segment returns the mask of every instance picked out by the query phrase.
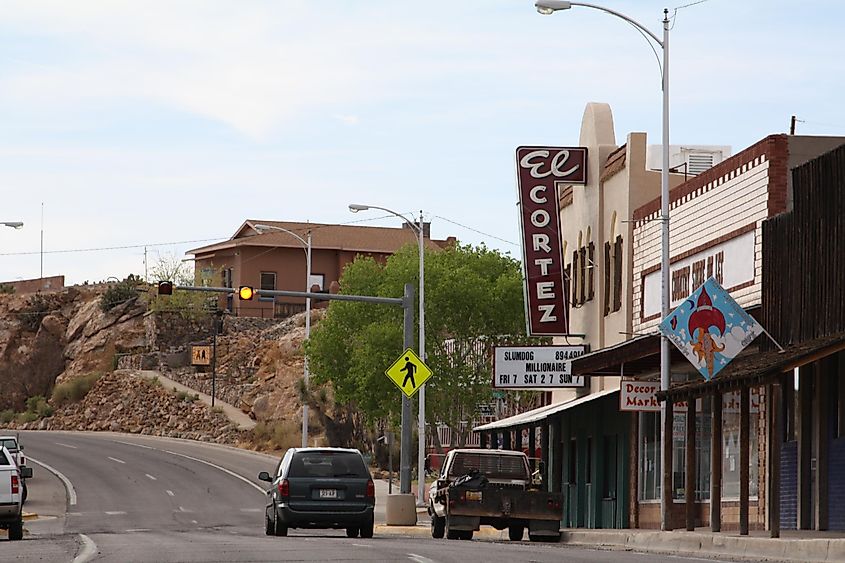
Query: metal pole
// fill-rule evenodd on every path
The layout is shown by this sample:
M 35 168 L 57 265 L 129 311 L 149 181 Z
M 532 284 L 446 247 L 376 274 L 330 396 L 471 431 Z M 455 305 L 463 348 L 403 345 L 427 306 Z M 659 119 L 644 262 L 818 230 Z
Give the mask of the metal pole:
M 389 459 L 388 461 L 389 465 L 389 488 L 388 493 L 392 495 L 393 483 L 393 432 L 387 432 L 388 455 Z
M 425 422 L 426 418 L 425 407 L 425 385 L 421 385 L 418 392 L 418 466 L 418 479 L 417 506 L 425 506 L 425 445 Z M 425 317 L 424 294 L 424 244 L 423 213 L 421 209 L 418 227 L 419 259 L 419 340 L 418 351 L 420 359 L 425 363 Z
M 409 396 L 402 393 L 401 428 L 400 461 L 400 494 L 411 494 L 411 444 L 412 440 L 411 423 L 411 405 Z M 414 292 L 413 285 L 406 283 L 404 287 L 403 307 L 404 313 L 404 345 L 405 349 L 413 346 L 414 318 L 413 308 Z
M 303 400 L 302 411 L 302 448 L 308 447 L 308 440 L 309 410 L 307 400 Z M 307 260 L 306 269 L 306 292 L 310 292 L 311 266 L 311 251 L 312 247 L 311 242 L 311 231 L 309 230 L 307 234 L 306 249 L 306 256 Z M 306 296 L 306 306 L 305 337 L 307 341 L 310 337 L 311 319 L 311 298 Z M 307 354 L 304 359 L 304 384 L 305 392 L 308 394 L 310 374 Z
M 212 385 L 211 406 L 215 407 L 216 387 L 216 349 L 218 330 L 218 325 L 219 321 L 217 312 L 212 316 L 214 325 L 213 336 L 212 366 Z
M 661 264 L 661 287 L 662 319 L 669 315 L 670 297 L 670 241 L 669 218 L 669 27 L 668 10 L 664 9 L 663 32 L 662 121 L 661 213 L 662 241 Z M 665 392 L 670 386 L 670 343 L 666 337 L 662 335 L 660 351 L 660 389 Z M 672 437 L 666 433 L 667 401 L 663 400 L 661 408 L 661 468 L 664 473 L 673 471 L 671 456 L 667 455 L 667 442 Z M 669 511 L 671 507 L 671 491 L 663 491 L 661 498 L 661 530 L 671 530 L 671 525 Z

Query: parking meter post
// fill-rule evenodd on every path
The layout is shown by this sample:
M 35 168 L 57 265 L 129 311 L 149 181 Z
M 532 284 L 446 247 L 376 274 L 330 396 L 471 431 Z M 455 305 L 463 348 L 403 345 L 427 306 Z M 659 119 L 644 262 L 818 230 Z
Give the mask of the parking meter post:
M 411 423 L 411 407 L 410 398 L 403 393 L 402 398 L 401 423 L 400 466 L 400 494 L 411 494 L 411 445 L 412 440 Z M 414 289 L 412 284 L 406 283 L 404 289 L 403 303 L 404 317 L 404 349 L 413 348 L 414 340 Z

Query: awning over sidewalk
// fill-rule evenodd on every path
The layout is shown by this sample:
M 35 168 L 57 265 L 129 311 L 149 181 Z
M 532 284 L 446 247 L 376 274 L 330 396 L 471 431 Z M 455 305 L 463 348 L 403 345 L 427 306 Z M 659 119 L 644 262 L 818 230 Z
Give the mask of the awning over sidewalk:
M 567 402 L 544 406 L 530 411 L 509 417 L 473 428 L 473 432 L 504 429 L 526 426 L 532 423 L 536 423 L 550 416 L 606 396 L 619 392 L 618 388 L 616 389 L 606 390 L 575 399 Z
M 716 390 L 727 392 L 747 386 L 760 385 L 782 374 L 845 349 L 845 332 L 834 335 L 790 345 L 782 352 L 778 350 L 771 350 L 763 352 L 753 352 L 747 355 L 741 355 L 719 373 L 717 377 L 708 382 L 703 380 L 675 386 L 665 392 L 658 392 L 657 396 L 662 401 L 667 395 L 675 401 L 698 396 Z
M 660 335 L 656 333 L 654 334 L 642 335 L 620 343 L 591 352 L 572 360 L 572 375 L 599 375 L 632 377 L 644 372 L 659 370 Z

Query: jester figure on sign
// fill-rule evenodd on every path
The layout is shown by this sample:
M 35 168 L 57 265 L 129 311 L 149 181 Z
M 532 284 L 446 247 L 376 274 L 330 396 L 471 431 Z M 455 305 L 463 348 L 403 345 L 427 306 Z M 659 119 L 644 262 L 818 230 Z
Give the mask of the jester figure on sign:
M 699 361 L 704 359 L 710 379 L 712 378 L 714 369 L 714 357 L 716 353 L 721 352 L 725 349 L 724 345 L 720 345 L 714 340 L 714 336 L 709 329 L 714 326 L 718 331 L 718 336 L 724 335 L 726 326 L 724 314 L 718 309 L 713 307 L 710 297 L 703 287 L 695 307 L 689 318 L 688 327 L 690 337 L 693 342 L 692 349 L 698 357 Z

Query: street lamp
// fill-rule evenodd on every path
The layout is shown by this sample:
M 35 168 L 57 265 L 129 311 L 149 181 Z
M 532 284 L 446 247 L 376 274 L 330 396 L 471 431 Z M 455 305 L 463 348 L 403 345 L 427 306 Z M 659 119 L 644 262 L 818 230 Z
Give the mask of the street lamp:
M 578 6 L 596 9 L 623 19 L 632 25 L 646 37 L 658 45 L 663 50 L 662 71 L 662 156 L 661 179 L 661 218 L 662 236 L 661 269 L 661 305 L 662 319 L 669 315 L 669 282 L 670 278 L 669 265 L 670 249 L 669 228 L 669 27 L 668 10 L 664 8 L 663 31 L 662 41 L 648 29 L 634 20 L 616 11 L 600 6 L 587 3 L 552 0 L 539 0 L 534 4 L 538 12 L 544 15 L 550 15 L 556 11 L 569 9 L 573 6 Z M 668 390 L 670 383 L 670 351 L 668 339 L 662 335 L 660 353 L 660 387 L 662 391 Z M 671 439 L 666 431 L 667 402 L 663 401 L 661 405 L 661 466 L 665 476 L 667 471 L 667 463 L 671 463 L 671 457 L 667 455 L 667 440 Z M 669 529 L 668 511 L 671 498 L 667 499 L 669 492 L 664 479 L 661 497 L 661 529 L 665 530 Z
M 402 219 L 405 223 L 409 225 L 416 236 L 418 241 L 419 261 L 419 334 L 418 353 L 421 360 L 425 362 L 425 318 L 424 267 L 424 243 L 423 214 L 420 210 L 419 224 L 416 224 L 398 212 L 382 207 L 357 204 L 349 204 L 349 210 L 354 213 L 371 209 L 381 210 Z M 418 489 L 417 502 L 418 506 L 424 506 L 424 496 L 425 478 L 424 474 L 425 458 L 425 384 L 419 388 L 418 402 Z
M 305 239 L 290 230 L 277 226 L 262 224 L 255 224 L 254 229 L 260 233 L 270 230 L 277 230 L 288 234 L 292 236 L 304 245 L 304 249 L 306 253 L 306 284 L 305 291 L 310 293 L 311 271 L 311 252 L 312 248 L 311 241 L 311 231 L 307 231 L 307 238 Z M 309 410 L 306 400 L 303 400 L 302 411 L 302 448 L 308 447 L 308 416 Z M 306 305 L 305 336 L 306 340 L 310 338 L 311 318 L 311 301 L 310 297 L 306 297 Z M 310 375 L 308 359 L 307 355 L 304 356 L 304 385 L 307 392 L 308 391 Z

